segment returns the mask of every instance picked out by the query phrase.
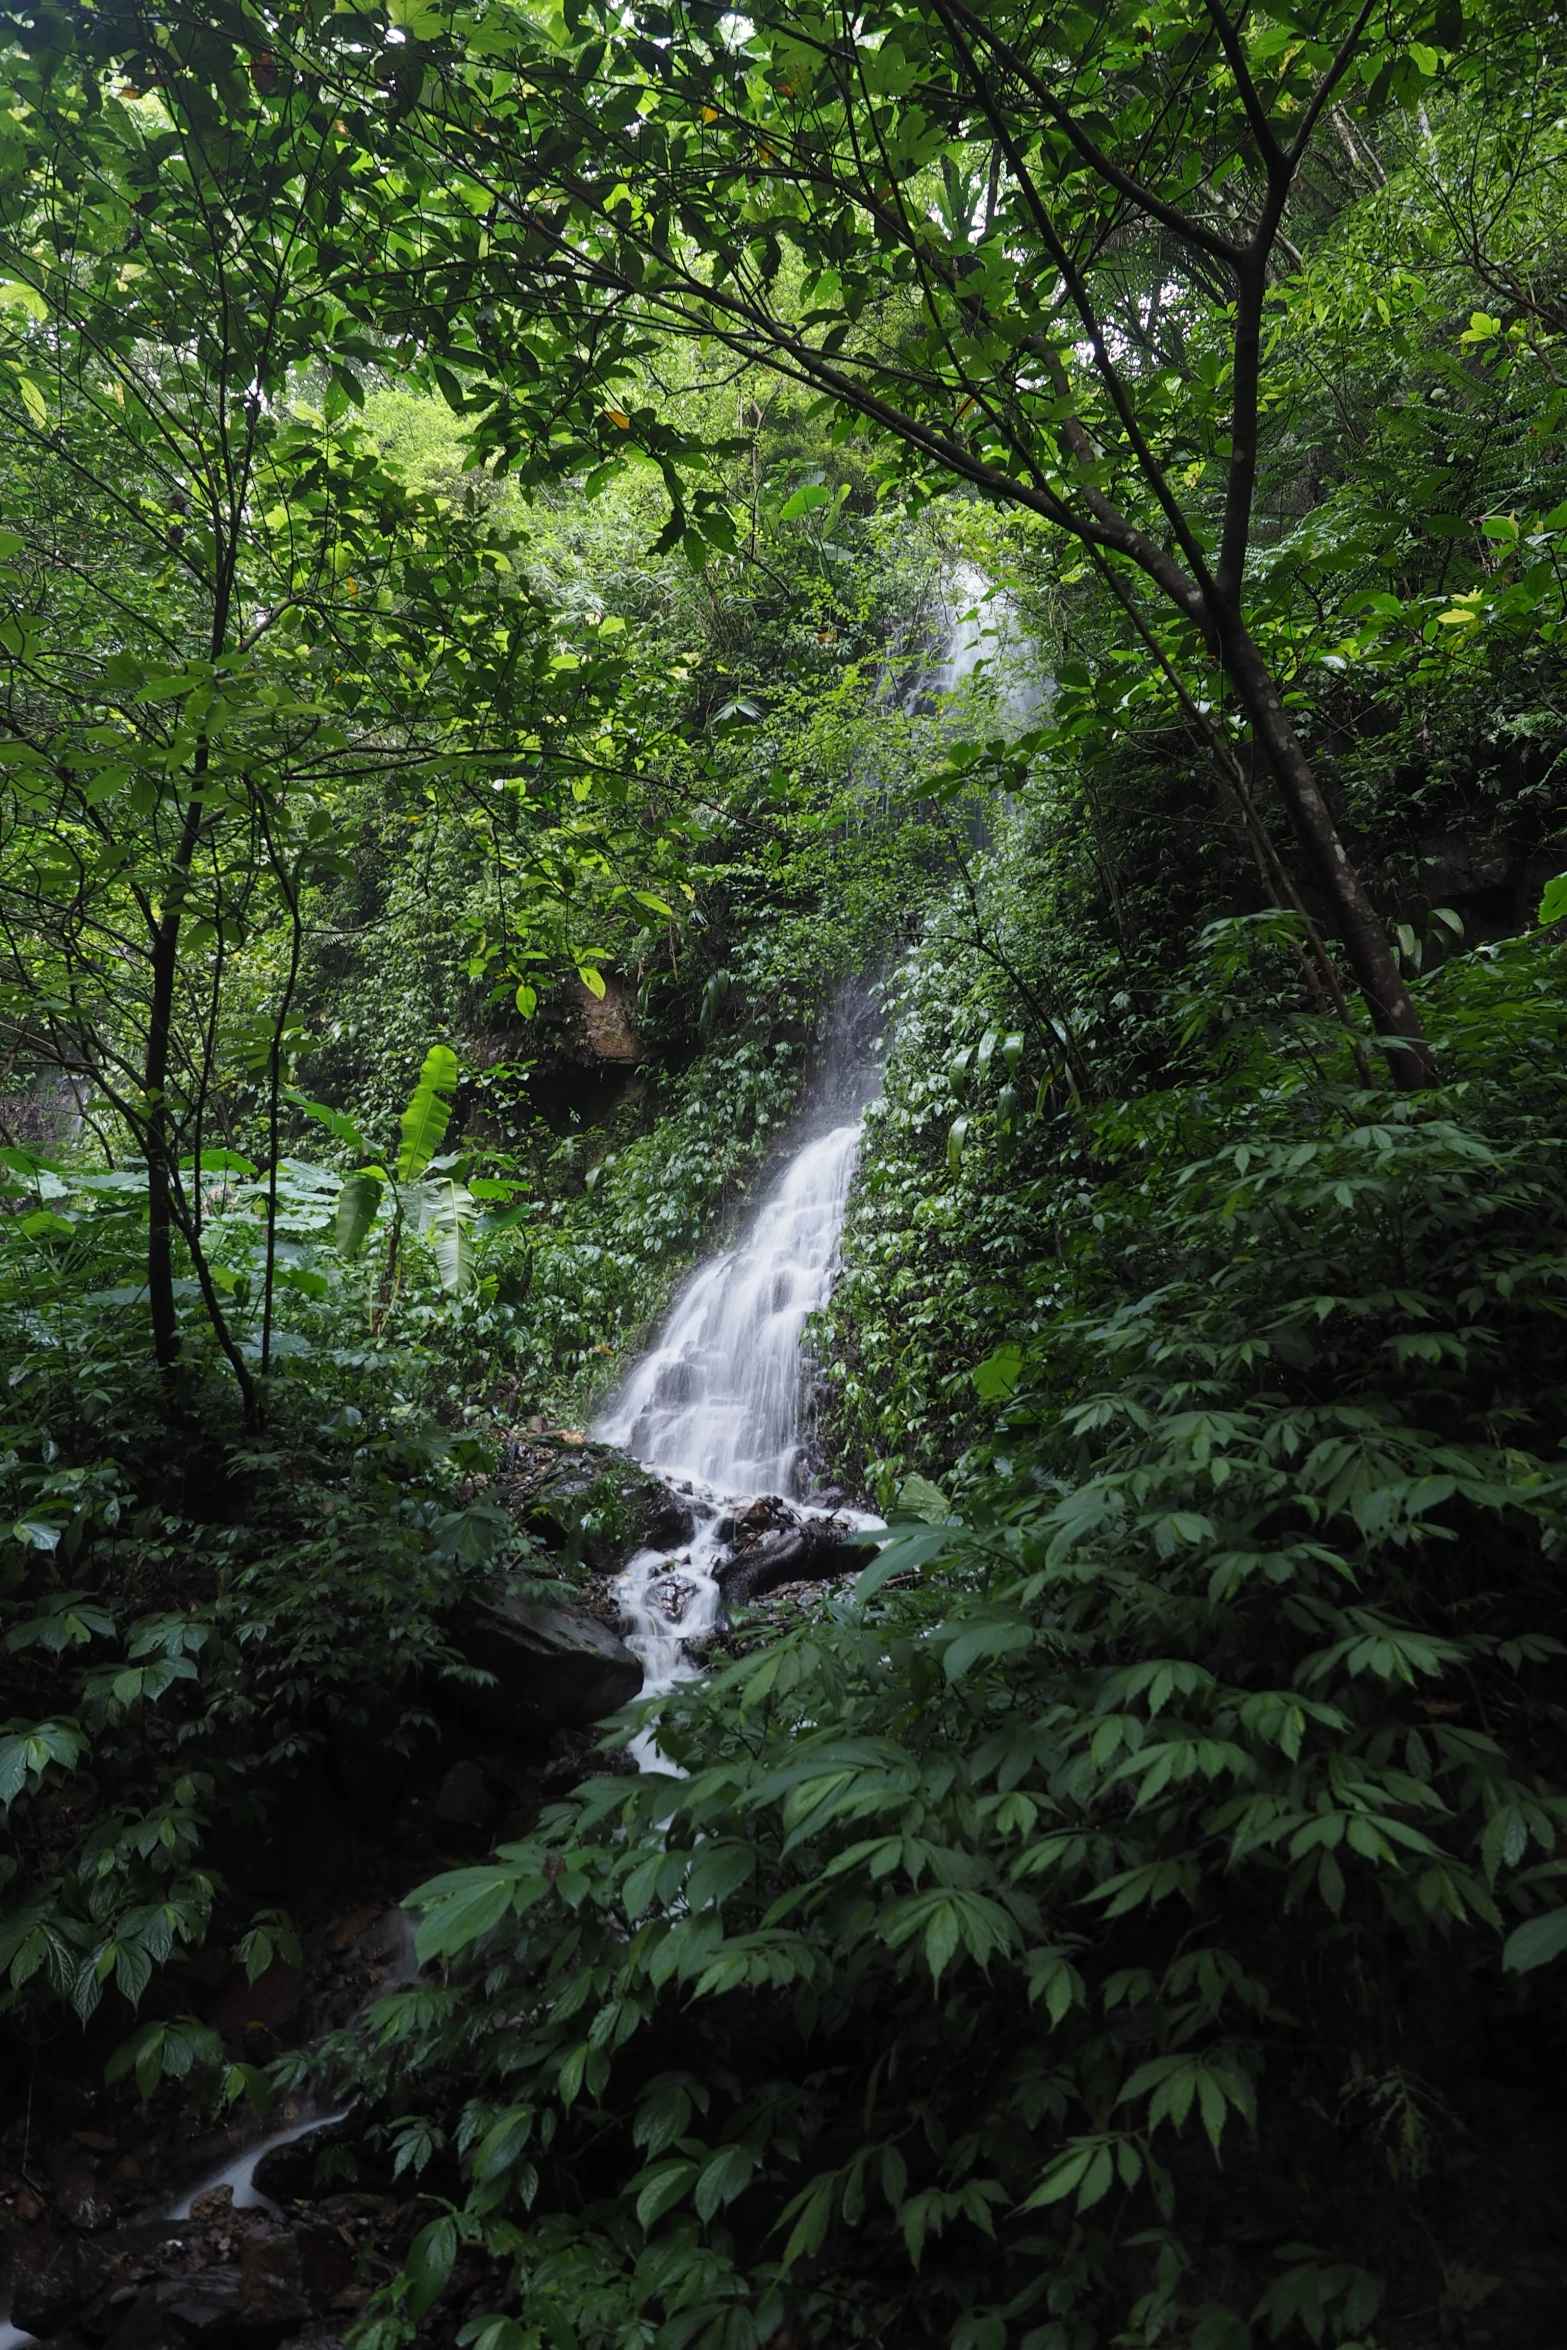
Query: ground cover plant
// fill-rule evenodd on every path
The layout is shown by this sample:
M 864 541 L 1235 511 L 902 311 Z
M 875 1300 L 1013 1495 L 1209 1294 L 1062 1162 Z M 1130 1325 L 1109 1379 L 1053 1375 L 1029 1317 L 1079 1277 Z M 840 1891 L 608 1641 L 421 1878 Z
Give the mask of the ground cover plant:
M 93 2349 L 235 2316 L 297 2350 L 841 2350 L 1546 2348 L 1567 2283 L 1562 2207 L 1564 1281 L 1563 144 L 1561 29 L 1506 6 L 879 7 L 856 13 L 397 0 L 387 11 L 116 0 L 0 19 L 0 2293 Z M 844 1005 L 885 1050 L 811 1375 L 816 1472 L 885 1515 L 848 1580 L 740 1612 L 658 1716 L 664 1771 L 628 1771 L 635 1718 L 515 1722 L 476 1662 L 499 1621 L 628 1668 L 607 1575 L 672 1496 L 583 1436 L 688 1270 L 730 1239 L 830 1091 Z M 297 2120 L 308 2098 L 348 2117 L 274 2175 L 286 2218 L 209 2210 L 156 2281 L 139 2223 L 196 2171 L 204 2132 Z
M 1364 1093 L 1328 1031 L 1273 1038 L 1208 1002 L 1209 1028 L 1180 1087 L 1082 1113 L 1069 1199 L 1055 1193 L 1051 1308 L 1033 1335 L 976 1366 L 981 1392 L 1008 1396 L 998 1430 L 941 1485 L 915 1475 L 853 1597 L 665 1706 L 660 1739 L 687 1777 L 591 1786 L 531 1840 L 420 1891 L 421 1947 L 445 1976 L 378 2008 L 354 2061 L 462 2154 L 468 2190 L 408 2274 L 406 2312 L 463 2232 L 488 2241 L 512 2271 L 515 2314 L 490 2339 L 762 2341 L 783 2323 L 832 2339 L 1236 2342 L 1303 2324 L 1314 2340 L 1379 2340 L 1413 2262 L 1385 2208 L 1459 2128 L 1473 2052 L 1520 2013 L 1503 1961 L 1528 1969 L 1558 1945 L 1561 1314 L 1558 945 L 1517 947 L 1455 972 L 1425 998 L 1452 1080 L 1414 1102 Z M 1261 2258 L 1215 2241 L 1214 2218 L 1283 2210 L 1299 2215 Z M 393 2307 L 371 2341 L 406 2339 Z

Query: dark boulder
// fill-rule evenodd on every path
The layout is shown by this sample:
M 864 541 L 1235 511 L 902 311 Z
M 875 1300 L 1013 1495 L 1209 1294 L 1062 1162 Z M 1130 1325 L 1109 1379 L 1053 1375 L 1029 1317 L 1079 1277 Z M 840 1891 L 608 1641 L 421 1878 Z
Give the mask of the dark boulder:
M 850 1543 L 847 1529 L 840 1521 L 808 1521 L 763 1536 L 716 1571 L 726 1612 L 744 1606 L 789 1582 L 822 1580 L 856 1570 L 865 1563 L 865 1553 Z
M 557 1729 L 584 1727 L 609 1715 L 639 1694 L 644 1676 L 640 1662 L 612 1631 L 584 1611 L 533 1604 L 511 1596 L 471 1609 L 455 1630 L 456 1643 L 467 1662 L 494 1677 L 490 1686 L 457 1686 L 452 1694 L 466 1710 L 518 1743 L 544 1744 Z
M 185 2350 L 185 2345 L 199 2345 L 201 2350 L 272 2350 L 307 2322 L 313 2313 L 300 2287 L 299 2256 L 289 2237 L 246 2246 L 241 2267 L 216 2267 L 185 2278 L 161 2280 L 142 2291 L 110 2338 L 106 2350 Z
M 98 2291 L 107 2272 L 107 2257 L 101 2246 L 75 2237 L 61 2242 L 44 2241 L 25 2247 L 24 2263 L 17 2268 L 12 2287 L 11 2319 L 20 2332 L 46 2338 L 57 2336 L 73 2323 Z
M 803 1514 L 779 1495 L 763 1494 L 753 1500 L 733 1523 L 730 1537 L 738 1548 L 751 1548 L 771 1534 L 803 1525 Z
M 99 2182 L 96 2161 L 81 2147 L 69 2147 L 56 2156 L 52 2168 L 55 2207 L 64 2221 L 73 2228 L 92 2231 L 110 2226 L 116 2215 L 116 2204 Z

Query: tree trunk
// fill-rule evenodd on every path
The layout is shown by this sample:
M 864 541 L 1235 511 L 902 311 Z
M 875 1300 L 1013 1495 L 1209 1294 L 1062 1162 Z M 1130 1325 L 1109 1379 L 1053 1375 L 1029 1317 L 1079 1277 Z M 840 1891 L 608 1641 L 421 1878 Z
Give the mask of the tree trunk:
M 174 1183 L 167 1094 L 172 1036 L 173 1009 L 184 887 L 199 837 L 201 817 L 200 799 L 193 793 L 172 864 L 165 903 L 156 929 L 151 960 L 152 989 L 143 1074 L 149 1207 L 147 1272 L 155 1361 L 167 1380 L 179 1356 L 180 1342 L 173 1290 L 171 1191 Z
M 1400 1089 L 1417 1090 L 1437 1082 L 1432 1053 L 1386 932 L 1364 892 L 1332 818 L 1308 758 L 1290 722 L 1268 665 L 1241 621 L 1235 619 L 1220 627 L 1224 661 L 1258 743 L 1267 757 L 1314 880 L 1330 906 L 1356 982 L 1385 1045 L 1392 1079 Z

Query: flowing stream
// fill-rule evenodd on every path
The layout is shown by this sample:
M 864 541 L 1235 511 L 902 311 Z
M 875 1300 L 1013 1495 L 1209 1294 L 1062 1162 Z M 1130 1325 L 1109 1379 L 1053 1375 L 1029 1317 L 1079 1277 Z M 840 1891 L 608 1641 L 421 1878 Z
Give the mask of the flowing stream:
M 758 1496 L 776 1496 L 796 1505 L 808 1524 L 814 1499 L 807 1448 L 809 1360 L 802 1343 L 808 1318 L 829 1297 L 865 1105 L 880 1084 L 875 1063 L 840 1042 L 821 1091 L 815 1127 L 789 1158 L 736 1243 L 700 1267 L 678 1297 L 661 1333 L 595 1430 L 690 1499 L 693 1537 L 676 1551 L 642 1550 L 623 1569 L 616 1593 L 632 1648 L 644 1665 L 644 1696 L 656 1696 L 696 1674 L 700 1650 L 715 1629 L 723 1599 L 718 1578 L 738 1519 Z M 648 1731 L 632 1744 L 642 1767 L 666 1767 Z M 877 1523 L 839 1509 L 857 1524 Z

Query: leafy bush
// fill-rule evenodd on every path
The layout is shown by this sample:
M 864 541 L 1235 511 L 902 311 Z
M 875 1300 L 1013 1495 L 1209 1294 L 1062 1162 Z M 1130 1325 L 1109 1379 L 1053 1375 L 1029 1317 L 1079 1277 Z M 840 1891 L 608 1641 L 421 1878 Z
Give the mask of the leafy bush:
M 1060 1180 L 1054 1304 L 981 1378 L 1011 1396 L 947 1496 L 923 1479 L 851 1599 L 662 1702 L 660 1743 L 685 1776 L 591 1783 L 526 1842 L 422 1888 L 421 1950 L 443 1973 L 380 2004 L 353 2056 L 394 2111 L 462 2154 L 467 2197 L 360 2341 L 403 2342 L 461 2232 L 512 2267 L 508 2309 L 472 2340 L 726 2345 L 895 2338 L 917 2325 L 969 2350 L 1088 2350 L 1095 2342 L 1243 2344 L 1249 2327 L 1364 2340 L 1378 2308 L 1378 2229 L 1406 2151 L 1394 2121 L 1463 2093 L 1452 2000 L 1505 2012 L 1501 1930 L 1552 1901 L 1561 1875 L 1560 1559 L 1567 1249 L 1560 1086 L 1567 1027 L 1554 948 L 1529 944 L 1459 962 L 1423 990 L 1448 1082 L 1428 1096 L 1367 1095 L 1341 1075 L 1334 1036 L 1184 1020 L 1195 1079 L 1081 1112 Z M 1204 2249 L 1206 2216 L 1261 2178 L 1300 2210 L 1300 2240 L 1221 2290 Z
M 12 1152 L 39 1206 L 16 1181 L 0 1221 L 0 1354 L 8 1365 L 0 1412 L 0 2004 L 13 2030 L 35 2033 L 62 2003 L 85 2021 L 106 1997 L 127 2021 L 166 1962 L 189 1955 L 215 1931 L 244 1938 L 247 1918 L 223 1884 L 227 1853 L 258 1832 L 303 1760 L 333 1729 L 385 1713 L 393 1742 L 409 1735 L 415 1676 L 456 1666 L 445 1617 L 512 1534 L 503 1512 L 461 1494 L 458 1481 L 484 1462 L 479 1440 L 434 1429 L 418 1408 L 419 1367 L 395 1351 L 296 1346 L 271 1390 L 272 1434 L 242 1446 L 222 1365 L 195 1322 L 172 1395 L 146 1378 L 143 1178 L 49 1169 Z M 302 1245 L 287 1237 L 301 1209 L 296 1187 L 283 1187 L 284 1273 L 301 1271 Z M 214 1263 L 246 1263 L 219 1216 Z M 317 1226 L 324 1207 L 319 1186 L 305 1198 Z

